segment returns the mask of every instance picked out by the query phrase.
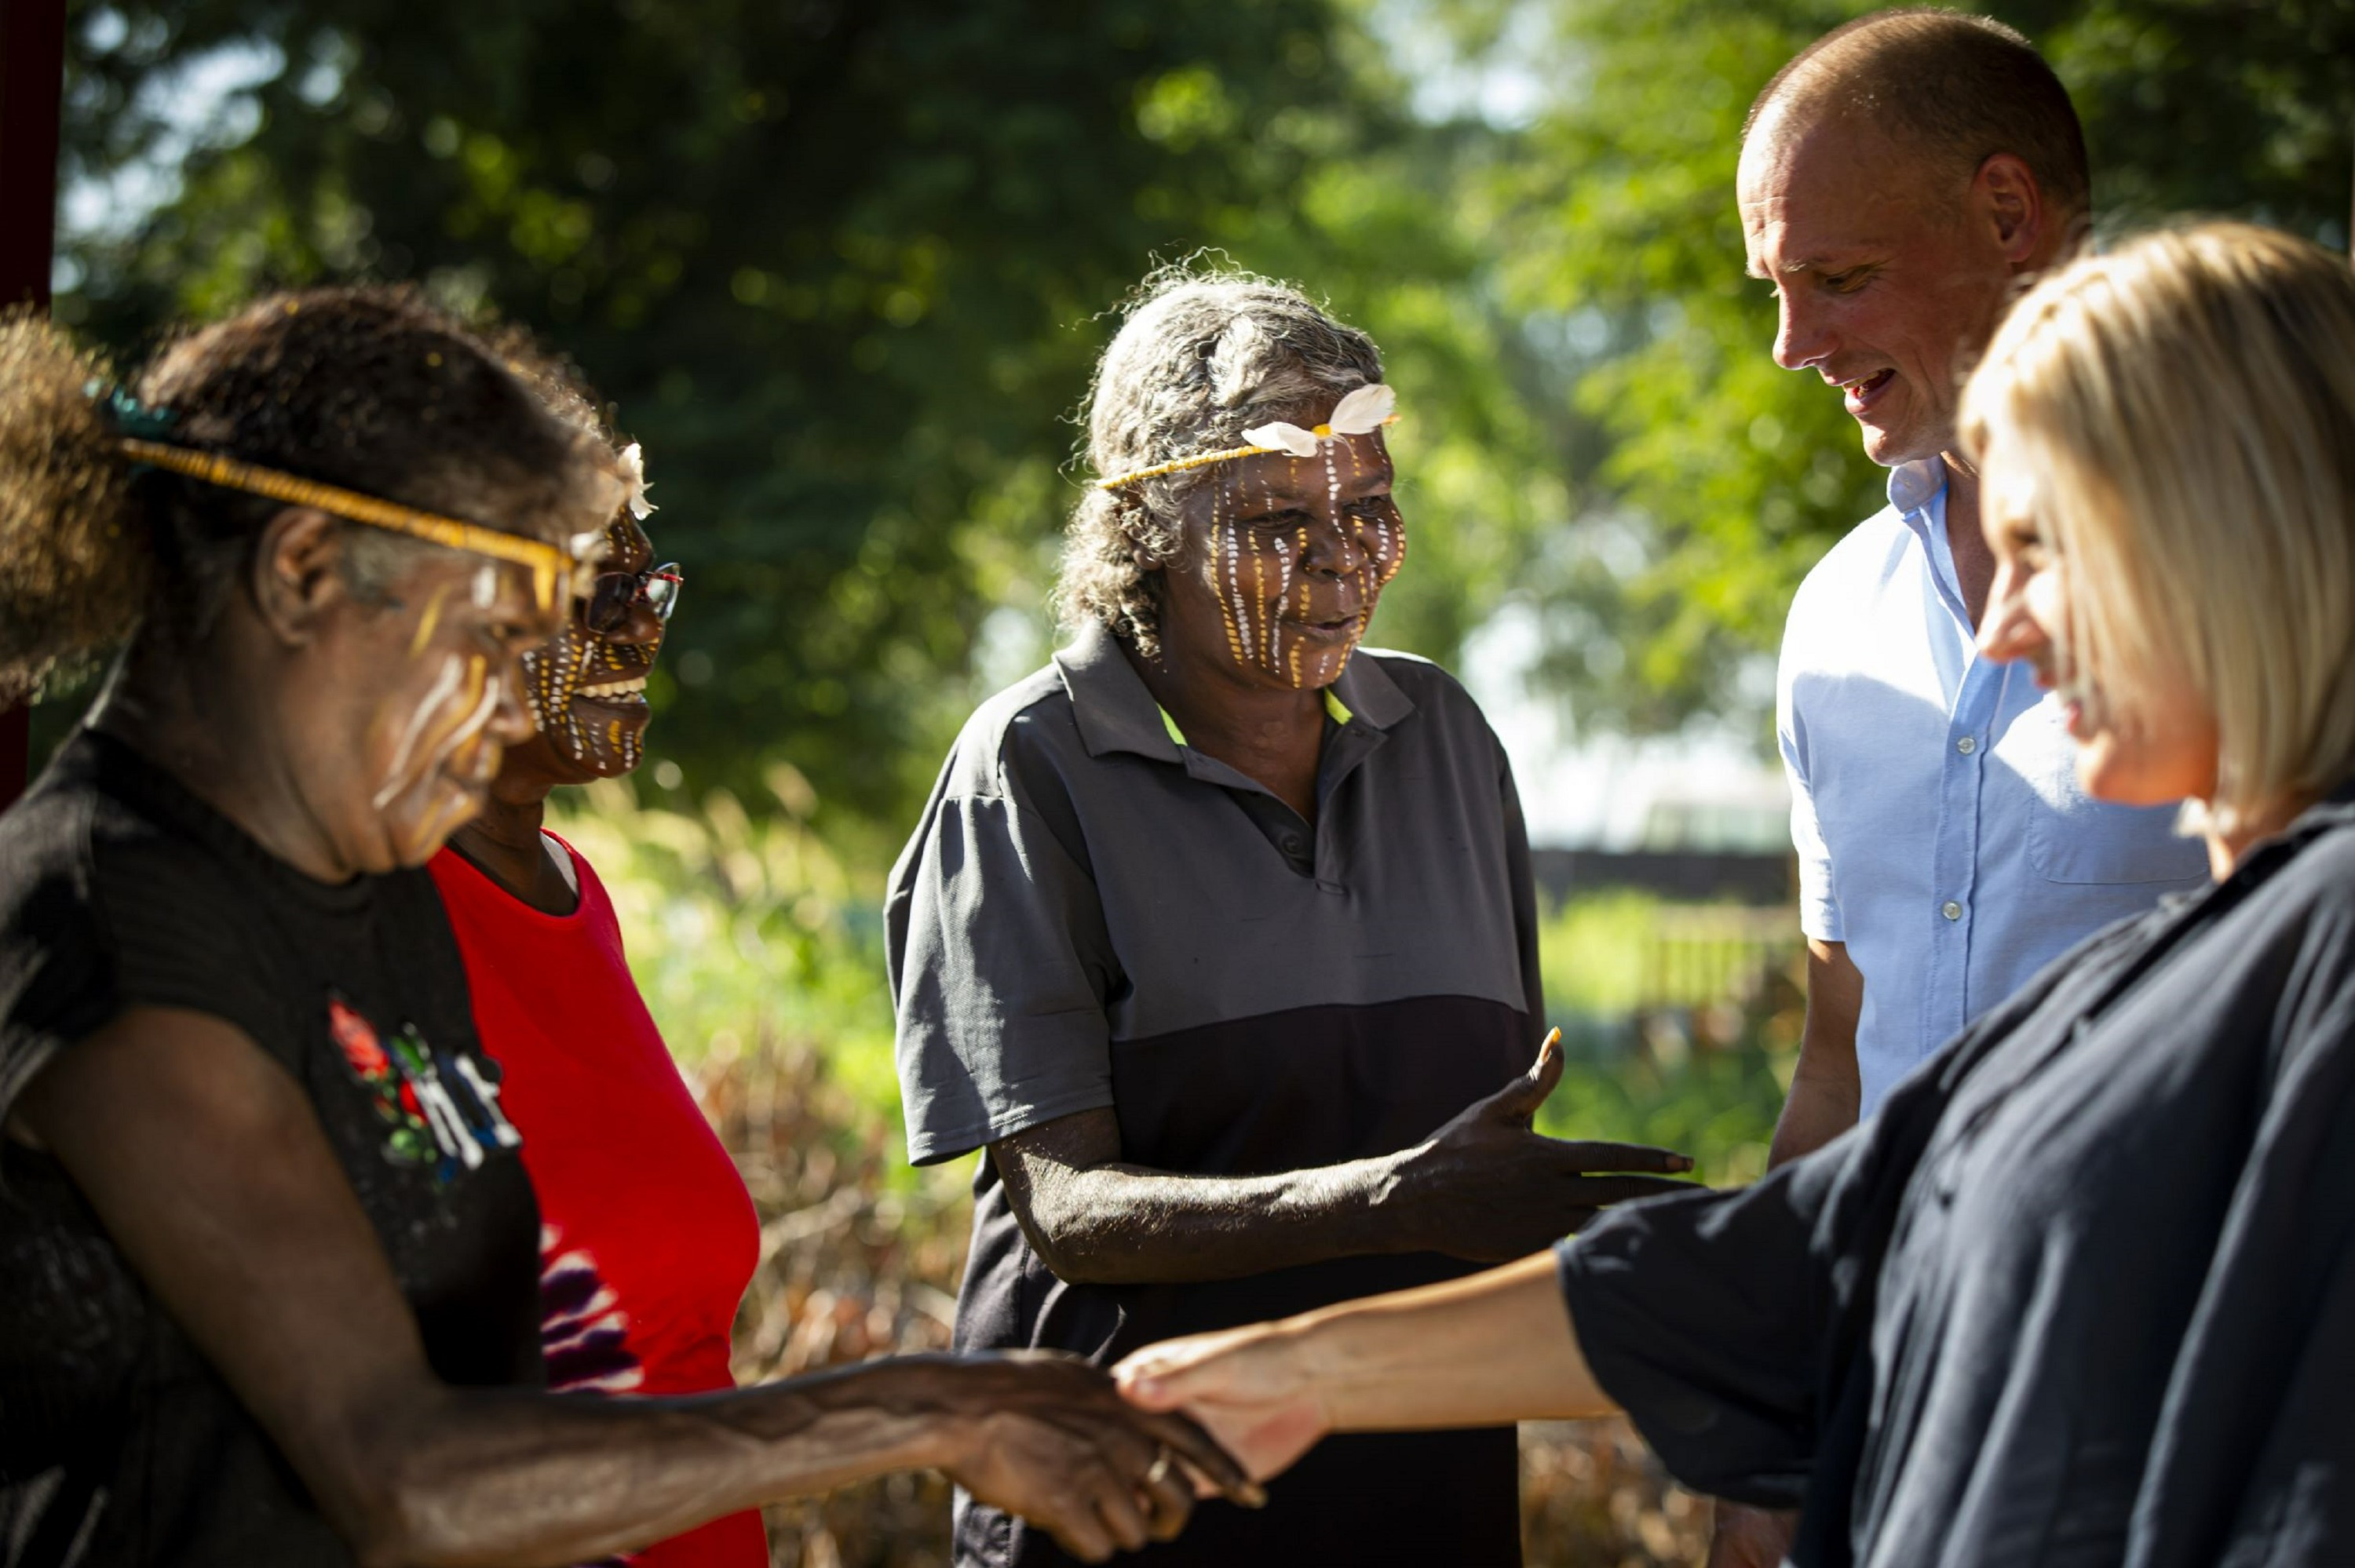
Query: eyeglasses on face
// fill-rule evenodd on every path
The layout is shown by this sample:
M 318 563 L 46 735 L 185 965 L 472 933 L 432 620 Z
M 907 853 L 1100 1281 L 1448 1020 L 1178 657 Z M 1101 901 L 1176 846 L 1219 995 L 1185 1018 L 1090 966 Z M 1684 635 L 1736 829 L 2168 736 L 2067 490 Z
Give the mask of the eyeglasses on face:
M 605 637 L 623 628 L 638 602 L 646 603 L 660 622 L 666 623 L 675 609 L 684 579 L 680 566 L 674 562 L 650 567 L 641 572 L 610 571 L 598 574 L 593 579 L 583 610 L 583 624 L 593 634 Z

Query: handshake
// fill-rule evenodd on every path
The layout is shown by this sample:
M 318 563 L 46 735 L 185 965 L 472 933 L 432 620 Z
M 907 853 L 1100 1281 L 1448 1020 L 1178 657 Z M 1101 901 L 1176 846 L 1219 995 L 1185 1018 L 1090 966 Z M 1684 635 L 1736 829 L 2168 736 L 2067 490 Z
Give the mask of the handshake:
M 1136 1350 L 1106 1373 L 1076 1358 L 1038 1351 L 941 1365 L 1001 1380 L 972 1449 L 935 1462 L 983 1502 L 1026 1517 L 1088 1562 L 1178 1535 L 1197 1499 L 1218 1497 L 1252 1508 L 1265 1501 L 1259 1483 L 1288 1468 L 1328 1433 L 1506 1425 L 1520 1420 L 1601 1415 L 1611 1409 L 1580 1354 L 1546 1245 L 1604 1206 L 1692 1186 L 1672 1178 L 1691 1161 L 1663 1150 L 1550 1139 L 1531 1131 L 1534 1116 L 1560 1079 L 1562 1057 L 1553 1034 L 1527 1075 L 1469 1107 L 1399 1161 L 1391 1177 L 1393 1221 L 1412 1244 L 1477 1261 L 1518 1259 L 1471 1277 L 1326 1308 L 1291 1319 L 1174 1339 Z
M 1126 1359 L 1110 1376 L 1078 1358 L 1053 1351 L 1015 1351 L 973 1358 L 910 1357 L 954 1385 L 947 1403 L 964 1413 L 950 1422 L 933 1462 L 980 1501 L 1024 1517 L 1056 1538 L 1065 1550 L 1092 1563 L 1179 1534 L 1198 1499 L 1215 1497 L 1254 1509 L 1266 1501 L 1260 1479 L 1284 1469 L 1332 1427 L 1298 1372 L 1277 1372 L 1279 1340 L 1254 1341 L 1257 1329 L 1152 1346 Z

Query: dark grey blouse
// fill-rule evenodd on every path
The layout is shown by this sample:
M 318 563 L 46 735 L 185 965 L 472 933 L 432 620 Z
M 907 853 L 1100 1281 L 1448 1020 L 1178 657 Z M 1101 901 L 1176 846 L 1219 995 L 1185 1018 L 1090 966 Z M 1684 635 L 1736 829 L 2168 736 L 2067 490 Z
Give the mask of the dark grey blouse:
M 1908 1077 L 1874 1121 L 1745 1191 L 1655 1200 L 1617 1211 L 1559 1250 L 1561 1278 L 1582 1344 L 1599 1379 L 1687 1485 L 1755 1504 L 1806 1507 L 1796 1564 L 2292 1568 L 2355 1563 L 2355 795 L 2344 793 L 2250 856 L 2227 882 L 2092 937 Z
M 1544 1018 L 1529 854 L 1508 761 L 1477 707 L 1448 674 L 1419 659 L 1360 649 L 1329 693 L 1314 825 L 1235 768 L 1188 746 L 1111 637 L 1098 629 L 978 711 L 957 742 L 891 881 L 886 933 L 911 1156 L 935 1162 L 1071 1112 L 1106 1107 L 1118 1114 L 1124 1160 L 1188 1174 L 1241 1175 L 1323 1165 L 1407 1149 L 1529 1065 Z M 1286 1474 L 1262 1511 L 1206 1503 L 1180 1539 L 1124 1560 L 1144 1568 L 1319 1563 L 1509 1568 L 1519 1562 L 1515 1435 L 1499 1429 L 1337 1438 Z M 1478 1266 L 1433 1254 L 1348 1257 L 1217 1282 L 1113 1286 L 1060 1281 L 1028 1244 L 987 1158 L 976 1167 L 975 1234 L 956 1318 L 960 1348 L 1055 1347 L 1109 1361 L 1154 1340 L 1288 1315 L 1344 1299 L 1460 1276 Z M 955 1522 L 959 1563 L 1018 1568 L 1070 1563 L 1045 1536 L 964 1499 Z

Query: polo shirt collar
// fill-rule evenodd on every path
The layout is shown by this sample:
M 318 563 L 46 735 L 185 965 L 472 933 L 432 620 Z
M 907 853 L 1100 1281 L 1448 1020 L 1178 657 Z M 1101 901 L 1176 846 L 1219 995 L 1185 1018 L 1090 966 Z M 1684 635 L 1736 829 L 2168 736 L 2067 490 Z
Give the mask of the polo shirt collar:
M 1165 725 L 1157 704 L 1124 655 L 1116 638 L 1101 623 L 1092 623 L 1083 629 L 1072 645 L 1052 655 L 1071 702 L 1079 733 L 1091 758 L 1122 750 L 1172 763 L 1183 761 L 1177 743 Z
M 1071 646 L 1052 655 L 1071 702 L 1082 741 L 1092 758 L 1121 750 L 1159 760 L 1183 763 L 1179 734 L 1125 657 L 1116 638 L 1100 623 L 1084 628 Z M 1327 694 L 1327 711 L 1345 727 L 1356 722 L 1385 732 L 1414 711 L 1413 705 L 1375 659 L 1353 656 Z

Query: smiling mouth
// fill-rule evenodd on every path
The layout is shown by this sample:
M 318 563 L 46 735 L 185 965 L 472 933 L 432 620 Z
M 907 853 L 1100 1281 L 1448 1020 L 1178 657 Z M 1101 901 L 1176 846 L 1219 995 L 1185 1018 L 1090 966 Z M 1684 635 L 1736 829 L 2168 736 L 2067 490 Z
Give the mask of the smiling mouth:
M 1882 369 L 1869 376 L 1838 382 L 1844 395 L 1844 400 L 1851 413 L 1859 412 L 1871 404 L 1894 379 L 1894 368 Z
M 614 705 L 643 706 L 645 701 L 644 694 L 647 683 L 645 675 L 639 675 L 632 678 L 580 687 L 575 694 L 576 700 L 584 700 Z

